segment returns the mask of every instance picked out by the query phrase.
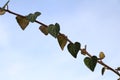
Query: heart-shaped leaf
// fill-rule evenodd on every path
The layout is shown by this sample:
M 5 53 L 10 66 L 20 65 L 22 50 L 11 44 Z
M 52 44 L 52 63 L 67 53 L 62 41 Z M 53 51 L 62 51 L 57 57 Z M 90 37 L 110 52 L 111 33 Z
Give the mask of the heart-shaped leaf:
M 94 71 L 95 68 L 97 63 L 97 57 L 95 56 L 91 56 L 93 57 L 85 57 L 84 62 L 87 67 L 92 71 Z
M 63 50 L 67 42 L 67 37 L 63 34 L 59 34 L 57 37 L 58 42 L 62 50 Z
M 79 50 L 80 50 L 81 44 L 79 42 L 75 42 L 73 45 L 73 43 L 69 43 L 67 47 L 69 52 L 70 52 L 73 57 L 76 58 Z
M 56 38 L 58 36 L 60 29 L 60 27 L 58 23 L 54 24 L 56 25 L 50 24 L 48 28 L 48 32 L 54 37 Z
M 23 30 L 28 26 L 29 22 L 30 21 L 26 19 L 26 17 L 17 16 L 16 19 L 18 23 L 22 29 Z
M 39 28 L 41 32 L 45 34 L 46 35 L 48 35 L 48 27 L 42 26 L 39 27 Z
M 40 15 L 42 14 L 40 12 L 36 12 L 33 14 L 31 13 L 27 16 L 26 17 L 29 21 L 33 23 L 34 21 L 35 23 L 36 18 Z

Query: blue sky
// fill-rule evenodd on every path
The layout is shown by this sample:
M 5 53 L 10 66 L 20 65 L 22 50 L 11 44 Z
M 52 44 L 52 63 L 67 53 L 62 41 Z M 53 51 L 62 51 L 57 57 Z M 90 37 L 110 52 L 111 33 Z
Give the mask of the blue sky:
M 61 50 L 57 42 L 57 40 L 50 36 L 51 35 L 46 36 L 41 33 L 38 29 L 40 25 L 35 23 L 30 23 L 28 27 L 23 32 L 17 23 L 15 19 L 15 16 L 8 13 L 4 14 L 6 15 L 0 16 L 0 80 L 89 80 L 109 80 L 107 79 L 115 80 L 119 77 L 110 71 L 106 71 L 103 77 L 101 74 L 101 70 L 102 66 L 98 64 L 95 70 L 95 72 L 92 72 L 84 65 L 83 60 L 85 56 L 79 54 L 77 59 L 75 59 L 71 56 L 67 50 L 66 46 L 63 52 L 62 50 Z M 11 0 L 9 4 L 9 9 L 15 12 L 19 13 L 23 15 L 28 15 L 29 13 L 33 13 L 37 11 L 41 11 L 42 15 L 36 19 L 49 25 L 49 24 L 58 22 L 60 25 L 61 30 L 60 32 L 65 34 L 74 42 L 79 41 L 82 45 L 83 48 L 87 43 L 87 49 L 92 55 L 96 55 L 98 56 L 100 51 L 104 52 L 106 56 L 104 60 L 103 61 L 107 64 L 114 68 L 120 66 L 119 60 L 120 54 L 119 55 L 120 49 L 119 44 L 120 38 L 119 39 L 120 30 L 120 1 L 118 0 L 62 0 L 50 0 L 46 1 L 42 0 L 32 0 L 28 1 L 20 0 Z M 4 4 L 7 0 L 0 0 L 0 6 L 3 6 Z

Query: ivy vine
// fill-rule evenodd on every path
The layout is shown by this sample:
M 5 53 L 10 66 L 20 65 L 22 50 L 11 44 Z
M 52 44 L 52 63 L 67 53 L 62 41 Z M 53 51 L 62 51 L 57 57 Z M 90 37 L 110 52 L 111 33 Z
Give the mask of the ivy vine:
M 3 7 L 0 7 L 0 15 L 4 15 L 7 12 L 16 16 L 16 20 L 19 25 L 23 31 L 24 30 L 25 30 L 31 21 L 31 23 L 35 23 L 33 22 L 40 24 L 39 30 L 45 35 L 47 36 L 49 34 L 54 37 L 54 38 L 58 40 L 58 43 L 61 49 L 64 50 L 64 47 L 67 46 L 68 52 L 75 58 L 77 58 L 77 56 L 79 52 L 83 55 L 85 56 L 84 60 L 83 60 L 86 67 L 90 69 L 93 73 L 97 64 L 98 63 L 102 65 L 103 66 L 101 70 L 101 73 L 103 76 L 106 70 L 110 70 L 116 74 L 117 76 L 118 74 L 119 79 L 117 80 L 120 80 L 120 75 L 119 70 L 120 72 L 120 67 L 118 67 L 115 69 L 109 66 L 102 61 L 105 57 L 105 56 L 104 52 L 100 52 L 99 55 L 99 57 L 95 56 L 96 55 L 91 55 L 87 50 L 87 46 L 86 44 L 84 48 L 81 48 L 81 43 L 77 41 L 76 42 L 72 42 L 66 35 L 60 32 L 60 27 L 59 23 L 51 24 L 47 25 L 37 20 L 36 21 L 37 17 L 39 17 L 41 14 L 41 12 L 37 12 L 31 13 L 27 15 L 24 16 L 20 14 L 14 12 L 8 9 L 8 4 L 10 1 L 8 0 Z M 68 41 L 68 45 L 67 43 Z

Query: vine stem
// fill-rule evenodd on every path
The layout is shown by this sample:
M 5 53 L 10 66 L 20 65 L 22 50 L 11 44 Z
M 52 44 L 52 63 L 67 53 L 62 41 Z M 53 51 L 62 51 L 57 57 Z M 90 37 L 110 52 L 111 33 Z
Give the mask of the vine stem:
M 120 73 L 111 67 L 106 64 L 101 60 L 98 60 L 97 62 L 108 69 L 109 70 L 110 70 L 116 74 L 120 77 Z M 90 57 L 92 57 L 92 55 L 86 51 L 86 54 Z
M 120 77 L 120 73 L 114 69 L 103 62 L 104 61 L 98 60 L 97 62 L 108 69 L 109 70 L 110 70 L 116 74 Z M 24 17 L 26 17 L 22 15 L 11 11 L 8 9 L 4 9 L 5 11 L 11 14 L 18 16 Z M 43 26 L 48 27 L 47 25 L 37 20 L 35 20 L 35 22 Z M 86 55 L 90 57 L 92 57 L 92 55 L 86 51 Z M 69 39 L 67 37 L 67 41 L 70 43 L 74 43 Z M 81 48 L 80 51 L 82 50 Z M 1 7 L 0 9 L 2 9 Z M 60 32 L 59 34 L 61 34 Z

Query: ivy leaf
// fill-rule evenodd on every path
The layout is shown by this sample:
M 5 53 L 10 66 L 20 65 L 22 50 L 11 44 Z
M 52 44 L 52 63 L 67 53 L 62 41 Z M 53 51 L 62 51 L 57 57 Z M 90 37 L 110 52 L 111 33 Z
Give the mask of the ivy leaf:
M 19 25 L 22 29 L 23 30 L 28 26 L 29 22 L 30 21 L 26 19 L 26 17 L 17 16 L 16 19 Z
M 107 68 L 103 67 L 101 71 L 101 74 L 104 75 L 105 69 Z
M 40 12 L 36 12 L 33 14 L 31 13 L 27 16 L 26 17 L 29 21 L 33 23 L 34 21 L 35 23 L 36 18 L 40 15 L 42 14 Z
M 39 27 L 39 28 L 41 32 L 45 34 L 46 35 L 48 35 L 48 27 L 42 26 Z
M 75 42 L 73 45 L 73 43 L 69 43 L 67 47 L 69 52 L 70 52 L 73 57 L 76 58 L 79 50 L 80 50 L 81 44 L 79 42 Z
M 97 57 L 95 56 L 90 57 L 92 58 L 88 57 L 85 57 L 84 62 L 87 67 L 92 71 L 94 71 L 95 68 L 97 63 Z
M 0 15 L 4 15 L 6 11 L 4 9 L 0 8 Z
M 67 42 L 67 37 L 63 34 L 59 34 L 57 37 L 58 42 L 62 50 L 63 50 Z
M 49 33 L 54 37 L 56 38 L 58 36 L 60 29 L 60 27 L 58 23 L 54 24 L 56 25 L 50 24 L 48 28 L 48 33 Z

